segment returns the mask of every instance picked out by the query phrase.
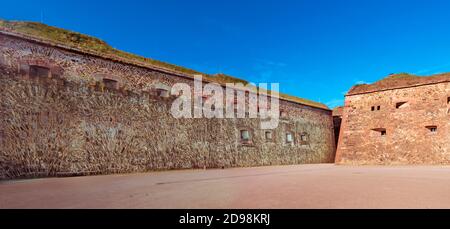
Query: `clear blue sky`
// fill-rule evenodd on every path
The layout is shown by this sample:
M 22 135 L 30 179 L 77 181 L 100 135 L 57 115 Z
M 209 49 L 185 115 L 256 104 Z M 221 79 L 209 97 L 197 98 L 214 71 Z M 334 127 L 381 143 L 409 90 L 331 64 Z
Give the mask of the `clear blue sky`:
M 42 21 L 47 24 L 72 30 L 98 37 L 119 49 L 209 73 L 221 72 L 255 82 L 279 82 L 281 91 L 297 96 L 322 102 L 332 107 L 343 103 L 343 95 L 354 83 L 373 82 L 391 73 L 407 72 L 425 75 L 450 71 L 450 1 L 440 0 L 329 0 L 256 1 L 212 0 L 199 1 L 195 0 L 105 1 L 90 0 L 64 1 L 39 1 L 7 0 L 2 2 L 0 17 L 4 19 Z

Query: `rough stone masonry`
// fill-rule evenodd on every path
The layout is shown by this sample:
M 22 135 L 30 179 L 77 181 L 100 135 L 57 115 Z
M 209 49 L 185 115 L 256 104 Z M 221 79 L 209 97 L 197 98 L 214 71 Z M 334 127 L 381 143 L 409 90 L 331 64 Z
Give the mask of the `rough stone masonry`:
M 450 74 L 442 74 L 426 77 L 422 77 L 406 74 L 394 74 L 384 79 L 372 84 L 356 85 L 347 93 L 342 115 L 342 123 L 339 136 L 338 147 L 336 155 L 336 164 L 371 164 L 392 165 L 419 164 L 423 165 L 450 164 Z M 336 116 L 341 115 L 337 112 Z
M 325 105 L 289 96 L 280 97 L 281 120 L 278 128 L 270 131 L 260 129 L 258 119 L 174 119 L 170 113 L 170 106 L 175 97 L 167 93 L 172 84 L 182 82 L 193 85 L 192 72 L 183 68 L 139 57 L 114 50 L 98 39 L 36 23 L 0 21 L 0 179 L 141 172 L 172 169 L 237 167 L 310 163 L 329 163 L 334 161 L 335 146 L 331 111 Z M 207 77 L 205 81 L 215 81 L 222 84 L 228 81 L 242 81 L 231 77 L 217 75 Z M 242 131 L 248 133 L 250 139 L 242 139 Z
M 259 129 L 260 120 L 250 118 L 238 119 L 177 119 L 171 116 L 170 107 L 175 97 L 167 93 L 173 84 L 182 82 L 192 86 L 196 71 L 119 51 L 98 39 L 37 23 L 0 21 L 0 179 L 141 172 L 172 169 L 237 167 L 310 163 L 365 164 L 395 165 L 400 164 L 450 164 L 450 74 L 442 74 L 426 77 L 422 77 L 406 74 L 395 74 L 372 84 L 355 85 L 345 96 L 345 106 L 331 111 L 323 104 L 286 95 L 280 95 L 280 111 L 281 121 L 279 127 L 271 131 Z M 243 80 L 221 74 L 205 76 L 205 83 L 215 82 L 221 85 L 230 82 L 247 83 Z

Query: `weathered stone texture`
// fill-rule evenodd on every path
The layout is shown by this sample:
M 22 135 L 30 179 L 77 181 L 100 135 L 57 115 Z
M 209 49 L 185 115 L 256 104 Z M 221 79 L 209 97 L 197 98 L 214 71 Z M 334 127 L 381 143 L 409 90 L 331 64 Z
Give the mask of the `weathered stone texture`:
M 156 84 L 172 85 L 179 82 L 194 84 L 191 79 L 155 70 L 121 63 L 94 56 L 91 56 L 0 34 L 0 113 L 0 179 L 31 177 L 123 173 L 173 169 L 230 167 L 332 162 L 334 153 L 333 126 L 331 111 L 282 100 L 280 106 L 288 116 L 273 133 L 274 142 L 266 141 L 258 119 L 174 119 L 169 112 L 174 97 L 164 98 L 155 95 L 153 90 Z M 32 78 L 29 73 L 31 65 L 44 66 L 52 70 L 52 78 Z M 244 145 L 240 143 L 240 129 L 250 129 L 253 145 Z M 119 81 L 116 89 L 105 88 L 101 81 L 104 76 Z M 288 130 L 294 134 L 295 145 L 286 144 L 285 134 Z M 308 134 L 307 142 L 300 141 L 302 132 Z
M 338 148 L 335 162 L 343 164 L 450 164 L 450 83 L 446 82 L 440 82 L 411 87 L 401 88 L 375 92 L 349 95 L 346 98 Z M 381 132 L 384 128 L 387 134 L 383 136 Z M 438 128 L 432 131 L 433 126 Z

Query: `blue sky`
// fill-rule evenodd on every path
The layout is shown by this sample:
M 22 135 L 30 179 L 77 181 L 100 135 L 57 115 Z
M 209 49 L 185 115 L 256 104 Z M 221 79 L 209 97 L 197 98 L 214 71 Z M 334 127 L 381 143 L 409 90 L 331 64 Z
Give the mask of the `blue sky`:
M 198 0 L 100 1 L 38 1 L 5 0 L 0 9 L 0 17 L 4 19 L 42 21 L 47 24 L 72 30 L 98 37 L 106 41 L 115 48 L 209 73 L 224 73 L 246 79 L 252 82 L 279 82 L 281 91 L 289 94 L 322 102 L 331 107 L 343 104 L 343 94 L 355 83 L 374 82 L 391 73 L 406 72 L 424 75 L 450 71 L 450 1 L 442 0 L 296 0 L 289 1 L 253 0 L 202 1 Z

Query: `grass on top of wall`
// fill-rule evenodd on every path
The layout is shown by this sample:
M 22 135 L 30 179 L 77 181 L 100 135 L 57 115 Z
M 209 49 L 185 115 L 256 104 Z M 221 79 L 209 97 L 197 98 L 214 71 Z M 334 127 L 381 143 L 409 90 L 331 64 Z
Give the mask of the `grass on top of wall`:
M 16 21 L 11 21 L 0 19 L 0 29 L 11 31 L 33 37 L 50 42 L 82 50 L 83 51 L 93 51 L 100 54 L 111 55 L 126 59 L 132 61 L 136 61 L 158 67 L 174 71 L 191 75 L 202 75 L 205 80 L 222 84 L 229 83 L 239 83 L 248 84 L 248 81 L 221 73 L 217 74 L 206 74 L 187 68 L 141 56 L 119 50 L 112 47 L 104 41 L 94 37 L 71 31 L 36 22 Z M 285 94 L 280 93 L 280 98 L 299 103 L 319 108 L 328 109 L 328 107 L 324 104 L 301 98 Z

